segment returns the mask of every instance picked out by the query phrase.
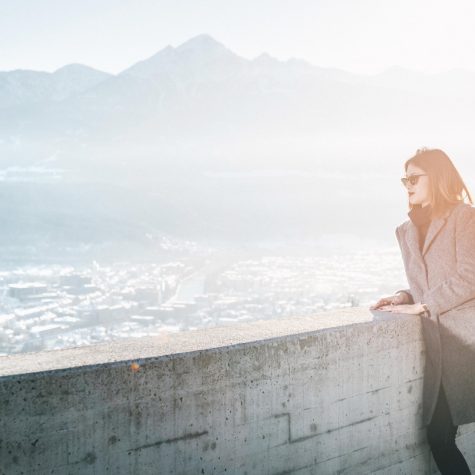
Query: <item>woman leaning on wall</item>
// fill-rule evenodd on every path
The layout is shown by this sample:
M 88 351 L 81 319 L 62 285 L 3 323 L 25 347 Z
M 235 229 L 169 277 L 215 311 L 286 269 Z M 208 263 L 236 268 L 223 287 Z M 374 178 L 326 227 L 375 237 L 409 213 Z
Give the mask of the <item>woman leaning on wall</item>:
M 421 315 L 422 328 L 426 350 L 426 357 L 423 384 L 423 421 L 426 426 L 428 441 L 435 461 L 442 474 L 471 474 L 468 466 L 454 439 L 459 425 L 475 422 L 475 210 L 471 196 L 460 175 L 449 158 L 441 149 L 419 149 L 404 165 L 405 175 L 401 180 L 407 189 L 409 204 L 409 219 L 396 228 L 396 235 L 401 251 L 409 288 L 380 299 L 372 308 L 391 312 Z

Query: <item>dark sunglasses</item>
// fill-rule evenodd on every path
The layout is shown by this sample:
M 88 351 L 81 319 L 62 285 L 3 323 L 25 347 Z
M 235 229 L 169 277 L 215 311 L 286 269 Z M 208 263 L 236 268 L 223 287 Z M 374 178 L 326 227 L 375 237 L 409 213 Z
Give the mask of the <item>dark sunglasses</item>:
M 419 177 L 424 176 L 428 176 L 425 174 L 418 174 L 416 175 L 409 175 L 411 176 L 401 178 L 401 181 L 403 185 L 407 187 L 408 183 L 412 184 L 410 185 L 415 185 L 418 183 L 419 179 Z

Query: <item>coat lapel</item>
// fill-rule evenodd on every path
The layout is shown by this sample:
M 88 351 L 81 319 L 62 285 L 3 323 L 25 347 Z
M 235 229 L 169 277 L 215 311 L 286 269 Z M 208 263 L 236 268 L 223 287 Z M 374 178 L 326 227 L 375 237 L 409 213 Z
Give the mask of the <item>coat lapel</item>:
M 440 217 L 442 218 L 433 219 L 430 224 L 429 229 L 428 227 L 427 233 L 423 247 L 422 256 L 426 254 L 431 245 L 433 241 L 442 229 L 446 223 L 448 217 Z

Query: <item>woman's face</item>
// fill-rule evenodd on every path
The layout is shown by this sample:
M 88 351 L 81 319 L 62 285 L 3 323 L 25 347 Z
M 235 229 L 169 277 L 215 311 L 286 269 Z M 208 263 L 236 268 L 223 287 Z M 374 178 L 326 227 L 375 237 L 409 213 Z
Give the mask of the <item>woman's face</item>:
M 409 202 L 413 205 L 419 204 L 425 206 L 430 203 L 429 184 L 429 178 L 426 174 L 424 170 L 410 163 L 407 168 L 406 175 L 407 178 L 414 175 L 424 175 L 417 178 L 417 183 L 412 184 L 408 181 L 406 186 L 409 198 Z

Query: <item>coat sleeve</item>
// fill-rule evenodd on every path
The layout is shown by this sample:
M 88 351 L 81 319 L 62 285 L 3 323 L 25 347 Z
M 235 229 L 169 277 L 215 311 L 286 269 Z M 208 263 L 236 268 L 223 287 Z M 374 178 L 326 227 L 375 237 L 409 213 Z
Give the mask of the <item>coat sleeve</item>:
M 475 298 L 475 208 L 471 206 L 467 206 L 456 218 L 455 240 L 456 256 L 455 270 L 452 276 L 424 293 L 421 301 L 427 305 L 431 313 L 439 315 L 470 300 Z
M 409 297 L 409 304 L 415 304 L 414 299 L 410 290 L 411 289 L 400 289 L 395 292 L 396 294 L 399 293 L 406 293 Z

